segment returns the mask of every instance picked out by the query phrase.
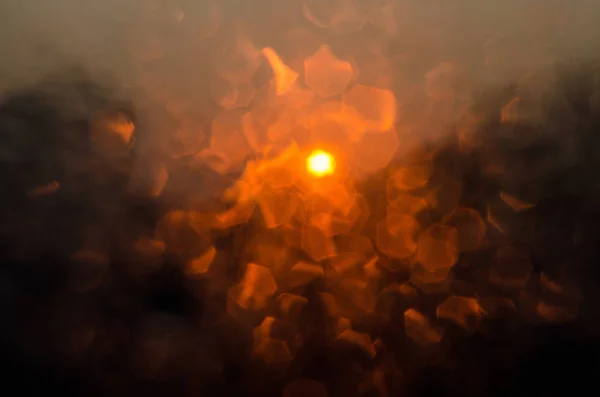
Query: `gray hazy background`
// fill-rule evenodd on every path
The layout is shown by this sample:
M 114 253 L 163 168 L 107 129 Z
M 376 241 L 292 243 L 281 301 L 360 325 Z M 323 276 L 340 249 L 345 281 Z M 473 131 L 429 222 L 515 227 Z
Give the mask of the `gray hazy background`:
M 301 2 L 274 0 L 94 0 L 5 0 L 0 3 L 0 48 L 3 56 L 0 65 L 0 84 L 5 90 L 36 79 L 67 61 L 77 61 L 92 69 L 110 71 L 129 80 L 134 58 L 128 46 L 158 46 L 176 48 L 177 64 L 170 68 L 165 64 L 159 74 L 173 85 L 187 85 L 194 76 L 198 77 L 198 70 L 187 70 L 181 61 L 197 64 L 205 61 L 206 47 L 219 40 L 203 37 L 204 32 L 213 29 L 214 19 L 209 17 L 215 4 L 220 10 L 221 22 L 217 35 L 225 33 L 235 24 L 249 37 L 255 38 L 256 44 L 278 46 L 276 42 L 286 28 L 279 10 L 284 9 L 302 19 Z M 568 57 L 597 57 L 600 34 L 600 2 L 592 0 L 453 0 L 395 0 L 399 39 L 420 45 L 421 56 L 432 59 L 436 57 L 469 63 L 488 41 L 491 50 L 503 58 L 505 76 L 498 71 L 497 79 L 510 78 L 510 67 L 534 67 L 540 63 Z M 362 0 L 360 4 L 383 3 L 377 0 Z M 179 73 L 179 78 L 173 77 L 172 73 Z
M 265 31 L 278 23 L 266 8 L 274 4 L 279 8 L 286 7 L 285 2 L 270 0 L 221 0 L 212 2 L 207 0 L 106 0 L 102 1 L 82 0 L 4 0 L 0 5 L 3 81 L 8 76 L 15 78 L 29 78 L 54 64 L 53 54 L 72 55 L 95 66 L 121 69 L 125 60 L 122 53 L 126 32 L 132 30 L 167 41 L 172 40 L 162 28 L 181 10 L 190 24 L 207 25 L 208 3 L 213 3 L 226 12 L 226 19 L 240 19 L 255 27 L 262 24 Z M 452 1 L 432 0 L 396 0 L 402 7 L 403 20 L 414 22 L 409 33 L 415 36 L 431 36 L 434 30 L 439 42 L 430 42 L 431 50 L 448 51 L 448 47 L 456 50 L 465 49 L 481 40 L 497 36 L 516 35 L 520 37 L 516 43 L 534 50 L 553 47 L 556 52 L 565 55 L 595 55 L 596 48 L 593 44 L 600 34 L 600 3 L 592 0 L 509 0 L 503 1 L 481 0 L 456 0 Z M 190 30 L 188 35 L 177 36 L 179 43 L 190 45 L 190 57 L 199 38 Z M 289 1 L 289 10 L 296 9 L 301 2 Z M 377 0 L 360 2 L 363 3 L 381 3 Z

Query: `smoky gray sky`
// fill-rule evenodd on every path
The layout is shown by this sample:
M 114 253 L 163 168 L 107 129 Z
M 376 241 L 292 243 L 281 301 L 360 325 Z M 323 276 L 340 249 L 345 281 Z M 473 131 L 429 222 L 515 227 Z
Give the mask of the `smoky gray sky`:
M 208 16 L 208 0 L 18 0 L 3 0 L 0 5 L 0 46 L 2 53 L 0 76 L 3 87 L 17 86 L 23 82 L 34 79 L 68 59 L 78 61 L 91 68 L 106 69 L 121 75 L 131 66 L 125 42 L 135 34 L 145 39 L 155 39 L 165 46 L 176 46 L 189 60 L 203 55 L 199 49 L 199 42 L 205 40 L 198 34 L 211 20 Z M 506 38 L 497 50 L 500 57 L 503 50 L 506 64 L 531 63 L 540 62 L 542 58 L 577 56 L 597 57 L 597 40 L 600 36 L 600 2 L 589 0 L 444 0 L 397 0 L 400 27 L 399 34 L 413 37 L 416 43 L 423 41 L 422 49 L 430 56 L 440 55 L 458 61 L 468 61 L 470 52 L 481 42 L 493 39 Z M 214 2 L 224 11 L 225 20 L 235 20 L 249 26 L 245 29 L 252 35 L 261 37 L 260 29 L 275 31 L 279 29 L 278 22 L 269 9 L 286 7 L 285 1 L 263 0 L 222 0 Z M 196 24 L 197 28 L 173 34 L 166 27 L 170 18 L 172 23 L 183 11 L 183 20 L 190 25 Z M 297 12 L 301 19 L 300 2 L 289 1 L 290 13 Z M 168 67 L 163 73 L 169 73 Z M 220 27 L 227 29 L 227 24 Z

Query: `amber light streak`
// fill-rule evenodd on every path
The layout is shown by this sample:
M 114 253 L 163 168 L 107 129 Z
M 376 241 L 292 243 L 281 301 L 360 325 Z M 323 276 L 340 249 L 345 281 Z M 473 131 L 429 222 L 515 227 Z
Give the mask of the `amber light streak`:
M 333 174 L 335 170 L 336 165 L 334 157 L 330 154 L 324 151 L 320 150 L 316 150 L 310 154 L 307 158 L 306 162 L 307 170 L 312 174 L 317 177 L 322 177 Z

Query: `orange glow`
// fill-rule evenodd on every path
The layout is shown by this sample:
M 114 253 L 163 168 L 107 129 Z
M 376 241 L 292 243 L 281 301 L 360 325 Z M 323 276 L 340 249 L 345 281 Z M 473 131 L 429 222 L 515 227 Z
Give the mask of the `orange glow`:
M 328 45 L 322 45 L 317 52 L 305 59 L 304 64 L 306 85 L 314 90 L 320 97 L 325 98 L 345 93 L 353 75 L 352 65 L 348 62 L 337 59 Z
M 290 91 L 298 78 L 298 73 L 297 73 L 286 65 L 283 62 L 275 51 L 271 48 L 267 47 L 262 50 L 263 54 L 267 59 L 272 68 L 275 75 L 276 87 L 276 91 L 277 95 L 283 95 Z
M 332 155 L 324 151 L 320 150 L 316 150 L 310 154 L 306 161 L 307 170 L 312 174 L 318 177 L 321 177 L 333 174 L 336 165 L 335 160 Z
M 284 387 L 282 397 L 324 397 L 345 392 L 388 397 L 401 393 L 398 371 L 410 361 L 394 359 L 396 342 L 411 351 L 408 356 L 441 359 L 447 347 L 467 334 L 494 329 L 496 322 L 532 319 L 532 324 L 572 321 L 582 308 L 582 293 L 559 267 L 573 262 L 568 257 L 553 259 L 555 248 L 536 245 L 556 242 L 554 233 L 538 240 L 536 233 L 545 233 L 537 217 L 548 212 L 545 192 L 524 174 L 512 180 L 516 165 L 530 166 L 533 174 L 541 169 L 529 156 L 509 158 L 538 139 L 536 121 L 546 113 L 545 102 L 538 104 L 537 89 L 543 94 L 552 77 L 519 63 L 524 53 L 509 49 L 516 35 L 487 41 L 473 60 L 485 69 L 479 71 L 460 58 L 461 48 L 447 47 L 435 15 L 420 15 L 419 7 L 397 0 L 302 0 L 293 3 L 282 1 L 249 18 L 233 15 L 216 0 L 206 0 L 207 8 L 197 15 L 190 7 L 157 13 L 161 26 L 175 12 L 174 38 L 193 37 L 193 46 L 180 42 L 172 49 L 160 35 L 133 43 L 133 57 L 139 59 L 126 85 L 144 99 L 139 119 L 124 111 L 102 109 L 90 119 L 89 137 L 94 153 L 90 183 L 102 185 L 131 170 L 131 178 L 122 178 L 133 198 L 150 196 L 141 203 L 157 207 L 118 239 L 120 253 L 131 240 L 131 258 L 117 271 L 128 277 L 140 277 L 142 285 L 175 269 L 184 289 L 199 301 L 189 309 L 207 304 L 209 327 L 224 331 L 223 344 L 236 337 L 234 350 L 208 349 L 215 357 L 197 357 L 211 380 L 239 349 L 254 356 L 252 375 L 267 369 L 267 378 Z M 76 292 L 92 291 L 111 281 L 112 235 L 87 222 L 69 274 Z M 353 375 L 348 385 L 298 378 L 316 340 L 338 357 L 348 357 Z M 73 181 L 86 169 L 70 163 L 74 171 L 43 173 L 41 180 L 27 178 L 28 199 L 43 211 L 76 191 Z M 472 71 L 477 75 L 513 79 L 516 88 L 482 96 L 480 106 Z M 567 229 L 566 247 L 585 247 L 587 222 L 576 222 Z M 153 360 L 170 370 L 185 343 Z M 189 327 L 176 316 L 166 325 L 187 336 Z M 18 233 L 47 225 L 44 219 L 19 226 Z M 106 160 L 111 160 L 109 174 L 95 174 Z M 183 340 L 166 328 L 165 340 Z M 25 245 L 14 252 L 32 257 Z M 254 391 L 276 392 L 269 384 Z M 427 347 L 423 357 L 414 348 Z M 205 388 L 194 380 L 192 390 Z M 491 126 L 500 136 L 486 134 Z M 161 213 L 156 226 L 149 222 Z M 86 317 L 81 325 L 93 327 Z M 264 14 L 264 23 L 253 18 Z

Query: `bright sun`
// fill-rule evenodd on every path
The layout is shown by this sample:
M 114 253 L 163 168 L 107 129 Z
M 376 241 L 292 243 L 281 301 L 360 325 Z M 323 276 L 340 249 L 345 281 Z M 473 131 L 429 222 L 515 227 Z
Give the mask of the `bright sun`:
M 306 161 L 306 165 L 309 172 L 318 177 L 322 177 L 327 175 L 331 175 L 335 169 L 335 161 L 332 155 L 324 151 L 320 150 L 316 150 L 309 155 Z

